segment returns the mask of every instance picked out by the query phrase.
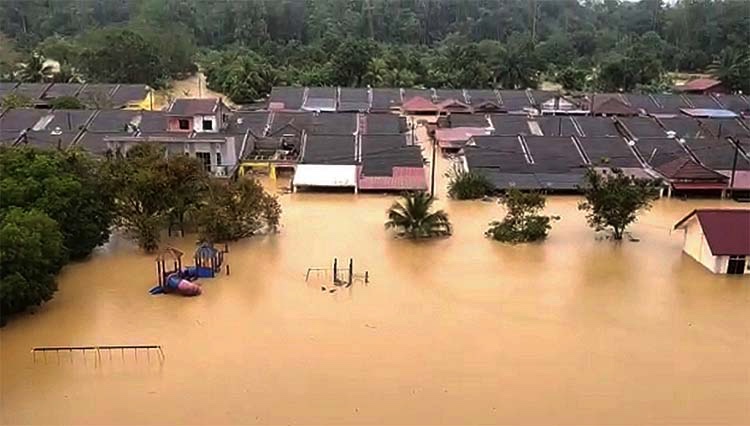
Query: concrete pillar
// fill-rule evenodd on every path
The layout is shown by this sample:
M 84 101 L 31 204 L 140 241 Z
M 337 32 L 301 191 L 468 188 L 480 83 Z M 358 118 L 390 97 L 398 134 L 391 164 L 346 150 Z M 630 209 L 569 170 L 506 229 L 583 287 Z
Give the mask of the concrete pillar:
M 215 170 L 217 165 L 216 156 L 216 152 L 217 152 L 215 143 L 211 143 L 210 146 L 210 162 L 211 170 L 213 171 Z

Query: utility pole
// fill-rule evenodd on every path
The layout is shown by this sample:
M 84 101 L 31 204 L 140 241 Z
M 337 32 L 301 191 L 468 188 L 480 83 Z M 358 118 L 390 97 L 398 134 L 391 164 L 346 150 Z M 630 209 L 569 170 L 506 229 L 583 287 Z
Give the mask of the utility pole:
M 531 15 L 532 21 L 532 28 L 531 39 L 532 43 L 535 43 L 536 37 L 537 15 L 537 5 L 536 0 L 530 0 Z
M 436 142 L 436 138 L 432 137 L 432 149 L 431 172 L 431 189 L 430 193 L 432 198 L 435 198 L 435 182 L 436 156 L 437 146 Z
M 739 145 L 738 143 L 734 143 L 735 147 L 735 153 L 734 151 L 732 170 L 730 181 L 729 190 L 730 196 L 733 192 L 733 187 L 734 185 L 736 168 L 739 149 Z M 732 141 L 735 142 L 737 141 Z

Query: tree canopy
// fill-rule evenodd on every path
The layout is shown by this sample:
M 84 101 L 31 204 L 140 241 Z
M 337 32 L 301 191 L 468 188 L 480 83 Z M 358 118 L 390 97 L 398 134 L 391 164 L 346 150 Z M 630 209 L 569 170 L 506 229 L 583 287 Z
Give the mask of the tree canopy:
M 29 305 L 37 305 L 50 299 L 56 288 L 54 276 L 69 258 L 78 259 L 85 257 L 97 246 L 108 240 L 113 216 L 112 197 L 98 165 L 80 152 L 43 151 L 27 148 L 0 148 L 0 278 L 0 323 L 4 322 L 8 315 L 21 311 Z
M 83 2 L 76 0 L 8 0 L 0 3 L 0 27 L 9 40 L 0 39 L 0 78 L 22 79 L 22 75 L 7 64 L 31 64 L 33 50 L 81 73 L 86 81 L 160 84 L 195 70 L 195 62 L 206 70 L 210 87 L 223 91 L 239 103 L 262 98 L 274 84 L 309 85 L 498 88 L 534 88 L 543 80 L 557 81 L 569 89 L 626 90 L 663 90 L 666 71 L 712 72 L 734 90 L 747 90 L 748 50 L 750 2 L 731 0 L 641 1 L 425 0 L 264 0 L 233 2 L 218 0 L 95 0 Z M 23 77 L 37 79 L 44 75 L 31 71 Z
M 585 210 L 588 224 L 597 231 L 611 230 L 613 238 L 618 241 L 622 239 L 626 228 L 636 220 L 639 213 L 650 208 L 652 202 L 659 197 L 658 185 L 660 184 L 658 180 L 634 177 L 626 174 L 621 169 L 615 168 L 601 172 L 589 168 L 586 174 L 585 184 L 582 188 L 585 200 L 579 203 L 579 210 Z

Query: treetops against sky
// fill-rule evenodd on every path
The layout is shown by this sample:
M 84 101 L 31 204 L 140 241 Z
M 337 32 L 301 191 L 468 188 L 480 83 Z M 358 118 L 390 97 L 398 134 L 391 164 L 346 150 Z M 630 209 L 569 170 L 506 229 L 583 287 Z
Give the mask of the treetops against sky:
M 237 102 L 249 101 L 265 94 L 273 84 L 465 87 L 533 88 L 542 79 L 556 81 L 571 89 L 628 90 L 661 90 L 670 86 L 664 75 L 666 71 L 706 71 L 715 62 L 714 71 L 736 89 L 749 89 L 742 75 L 749 75 L 750 2 L 743 0 L 622 1 L 612 0 L 268 0 L 239 1 L 209 0 L 56 0 L 6 0 L 0 3 L 0 29 L 16 45 L 14 52 L 36 51 L 72 66 L 87 80 L 161 84 L 170 78 L 193 70 L 196 60 L 205 70 L 212 88 L 225 92 Z M 0 76 L 9 77 L 11 51 L 0 47 Z

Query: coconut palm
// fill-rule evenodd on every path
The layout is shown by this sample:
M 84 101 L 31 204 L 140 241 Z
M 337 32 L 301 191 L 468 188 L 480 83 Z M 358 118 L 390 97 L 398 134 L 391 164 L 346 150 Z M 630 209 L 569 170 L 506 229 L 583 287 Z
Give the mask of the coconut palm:
M 385 224 L 386 229 L 395 229 L 398 235 L 412 239 L 429 238 L 440 236 L 447 236 L 451 234 L 452 228 L 447 215 L 442 209 L 434 212 L 430 212 L 434 199 L 433 197 L 424 192 L 403 194 L 402 200 L 396 202 L 387 210 L 388 220 Z
M 21 64 L 20 69 L 18 74 L 19 78 L 22 82 L 33 83 L 42 82 L 51 80 L 54 71 L 54 67 L 48 63 L 44 57 L 38 53 L 34 52 L 31 55 L 25 63 Z
M 708 68 L 708 72 L 716 79 L 720 81 L 731 90 L 738 90 L 747 91 L 750 87 L 747 82 L 747 73 L 750 68 L 750 55 L 742 51 L 729 48 L 725 48 L 721 53 L 712 63 Z

